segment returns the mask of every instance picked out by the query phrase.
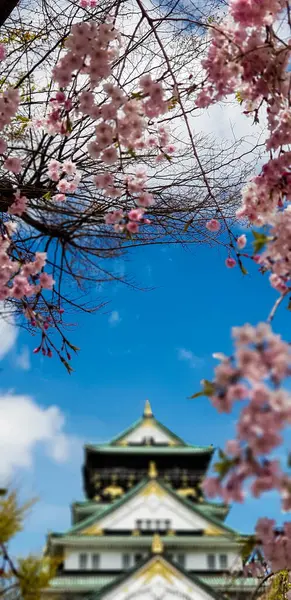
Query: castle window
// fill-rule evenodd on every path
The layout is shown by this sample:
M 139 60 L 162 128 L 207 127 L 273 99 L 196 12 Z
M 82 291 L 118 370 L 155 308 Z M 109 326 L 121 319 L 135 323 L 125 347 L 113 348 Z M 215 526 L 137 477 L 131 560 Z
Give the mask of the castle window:
M 183 554 L 178 554 L 177 557 L 177 561 L 179 565 L 183 568 L 185 567 L 185 555 Z
M 146 526 L 147 530 L 150 530 L 152 528 L 152 524 L 151 520 L 146 520 Z
M 135 554 L 135 564 L 137 564 L 142 560 L 143 556 L 142 554 L 138 553 L 139 554 Z
M 122 557 L 122 565 L 123 569 L 128 569 L 130 566 L 130 555 L 128 554 L 123 554 Z
M 221 569 L 227 569 L 227 555 L 225 554 L 221 554 L 219 557 L 220 570 Z
M 139 519 L 136 521 L 136 528 L 140 530 L 141 528 L 142 530 L 142 521 L 143 520 Z
M 88 555 L 85 553 L 81 553 L 79 556 L 79 567 L 81 570 L 85 570 L 87 568 L 88 560 Z
M 160 530 L 160 520 L 156 520 L 156 529 L 159 530 Z
M 171 521 L 168 519 L 166 519 L 165 522 L 165 527 L 166 529 L 170 529 L 171 525 Z
M 207 561 L 208 569 L 210 570 L 214 570 L 216 567 L 216 558 L 214 554 L 210 554 L 208 555 L 207 556 Z
M 99 569 L 100 565 L 100 555 L 98 554 L 93 554 L 92 557 L 92 569 L 97 570 Z

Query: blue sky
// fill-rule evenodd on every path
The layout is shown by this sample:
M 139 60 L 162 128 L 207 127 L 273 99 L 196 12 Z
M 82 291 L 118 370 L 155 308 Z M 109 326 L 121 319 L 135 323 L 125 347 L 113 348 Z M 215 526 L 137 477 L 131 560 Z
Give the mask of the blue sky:
M 55 437 L 23 442 L 28 453 L 27 466 L 19 466 L 19 456 L 11 467 L 8 480 L 19 488 L 23 497 L 38 496 L 39 500 L 30 517 L 25 531 L 13 543 L 13 552 L 20 553 L 42 549 L 47 530 L 61 531 L 69 527 L 69 503 L 83 498 L 81 477 L 82 443 L 108 440 L 140 417 L 146 397 L 150 399 L 155 416 L 187 441 L 197 444 L 223 445 L 234 432 L 235 415 L 218 415 L 207 399 L 188 400 L 189 396 L 199 389 L 202 377 L 211 378 L 213 365 L 212 353 L 220 351 L 227 353 L 231 350 L 230 330 L 232 326 L 250 322 L 254 324 L 264 319 L 277 296 L 269 286 L 267 279 L 255 272 L 245 278 L 238 269 L 228 270 L 224 266 L 225 254 L 223 249 L 198 246 L 187 251 L 173 246 L 137 249 L 125 261 L 120 260 L 115 268 L 135 275 L 135 280 L 152 291 L 137 291 L 121 285 L 112 284 L 99 292 L 110 300 L 105 309 L 92 316 L 74 316 L 78 326 L 71 334 L 71 341 L 82 349 L 73 362 L 74 372 L 70 377 L 57 361 L 30 354 L 36 343 L 24 332 L 20 332 L 13 348 L 1 361 L 1 397 L 10 392 L 11 402 L 24 397 L 43 413 L 52 405 L 56 405 L 64 416 L 64 422 L 57 425 L 66 438 Z M 230 525 L 244 532 L 251 531 L 260 513 L 283 520 L 275 493 L 258 500 L 248 499 L 245 505 L 234 505 L 228 519 Z M 275 320 L 274 328 L 290 340 L 290 316 L 284 306 Z M 25 428 L 16 404 L 16 413 L 20 422 L 20 433 L 15 432 L 12 415 L 8 426 L 12 442 Z M 17 438 L 10 447 L 3 444 L 2 453 L 5 459 L 17 451 Z M 63 441 L 67 451 L 62 453 Z

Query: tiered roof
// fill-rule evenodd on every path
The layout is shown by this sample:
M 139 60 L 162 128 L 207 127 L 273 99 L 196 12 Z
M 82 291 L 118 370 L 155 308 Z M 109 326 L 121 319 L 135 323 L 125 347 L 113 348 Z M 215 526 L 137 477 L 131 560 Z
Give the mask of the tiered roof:
M 44 592 L 78 592 L 90 594 L 90 600 L 100 600 L 116 589 L 126 580 L 130 581 L 132 576 L 139 577 L 148 571 L 157 572 L 180 573 L 191 586 L 201 588 L 209 599 L 222 600 L 221 592 L 230 591 L 253 591 L 258 583 L 256 579 L 228 575 L 221 573 L 187 572 L 169 559 L 167 552 L 172 550 L 174 540 L 175 548 L 209 548 L 209 544 L 213 544 L 217 548 L 230 548 L 237 549 L 245 543 L 247 538 L 223 523 L 230 509 L 225 503 L 207 503 L 202 495 L 189 499 L 183 494 L 185 488 L 176 489 L 162 478 L 151 458 L 169 456 L 169 464 L 186 466 L 191 474 L 192 463 L 189 456 L 205 471 L 214 451 L 213 446 L 200 446 L 187 444 L 155 418 L 147 400 L 142 417 L 122 433 L 106 444 L 86 444 L 85 482 L 92 469 L 102 470 L 104 464 L 112 467 L 117 456 L 117 463 L 120 457 L 136 457 L 137 464 L 149 465 L 148 474 L 136 483 L 119 498 L 107 502 L 99 497 L 95 500 L 90 499 L 72 504 L 72 527 L 64 533 L 52 533 L 48 536 L 47 553 L 58 553 L 59 547 L 87 547 L 124 549 L 143 548 L 148 549 L 152 546 L 152 553 L 132 569 L 123 572 L 77 573 L 69 572 L 60 574 L 51 581 L 51 587 Z M 153 488 L 158 496 L 166 495 L 179 503 L 181 508 L 187 509 L 188 513 L 184 512 L 188 519 L 196 516 L 197 528 L 177 535 L 170 531 L 153 535 L 157 542 L 156 551 L 152 545 L 153 537 L 150 532 L 143 531 L 141 535 L 132 535 L 122 530 L 107 530 L 106 526 L 111 528 L 111 515 L 130 502 L 140 494 L 146 496 L 151 493 Z M 157 439 L 145 444 L 138 439 L 142 428 L 157 432 Z M 166 501 L 174 508 L 173 500 Z M 92 488 L 89 479 L 85 485 Z M 101 528 L 104 519 L 105 531 Z M 139 457 L 146 459 L 141 463 Z M 128 461 L 131 468 L 132 458 Z

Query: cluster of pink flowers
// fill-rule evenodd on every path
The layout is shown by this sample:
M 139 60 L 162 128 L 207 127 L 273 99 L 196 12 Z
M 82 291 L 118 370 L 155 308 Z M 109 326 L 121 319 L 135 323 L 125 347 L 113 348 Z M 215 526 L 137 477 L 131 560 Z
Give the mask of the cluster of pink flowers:
M 59 201 L 64 201 L 66 198 L 66 194 L 75 193 L 79 185 L 81 177 L 79 172 L 77 170 L 75 163 L 69 160 L 64 162 L 63 164 L 57 160 L 53 159 L 55 160 L 51 160 L 48 166 L 48 173 L 49 177 L 52 181 L 57 182 L 57 189 L 59 193 L 54 195 L 52 199 Z
M 13 258 L 10 251 L 11 247 L 11 241 L 9 232 L 7 236 L 0 239 L 0 301 L 5 300 L 9 297 L 19 299 L 31 297 L 40 292 L 42 288 L 47 289 L 52 289 L 54 282 L 51 275 L 45 272 L 41 272 L 46 263 L 46 253 L 40 252 L 36 252 L 34 261 L 23 263 Z M 10 223 L 7 223 L 7 232 L 11 231 Z
M 272 217 L 271 221 L 273 226 L 270 230 L 264 250 L 258 259 L 258 263 L 262 268 L 271 272 L 270 278 L 270 283 L 276 290 L 282 294 L 287 293 L 291 282 L 291 245 L 290 241 L 291 237 L 291 206 L 289 205 L 285 210 L 277 213 Z
M 44 129 L 51 135 L 59 134 L 63 136 L 67 136 L 70 134 L 71 124 L 71 114 L 69 119 L 69 117 L 72 107 L 72 100 L 67 98 L 64 92 L 58 91 L 50 100 L 50 109 L 45 117 L 34 119 L 32 123 L 34 127 Z
M 97 0 L 80 0 L 80 6 L 83 8 L 95 8 L 97 5 Z
M 224 477 L 209 477 L 204 484 L 205 492 L 211 496 L 222 495 L 225 500 L 243 501 L 244 495 L 243 487 L 246 479 L 252 479 L 251 490 L 254 496 L 259 496 L 262 492 L 275 488 L 281 491 L 285 510 L 291 508 L 291 499 L 290 480 L 282 473 L 278 461 L 266 457 L 282 443 L 282 431 L 291 420 L 291 395 L 278 387 L 291 373 L 291 351 L 289 345 L 273 333 L 269 325 L 263 323 L 255 327 L 248 325 L 233 329 L 235 344 L 235 354 L 229 358 L 223 355 L 214 355 L 221 361 L 215 370 L 215 378 L 206 392 L 212 403 L 219 412 L 230 413 L 236 401 L 248 401 L 241 410 L 237 424 L 237 438 L 228 442 L 225 451 L 225 457 L 228 467 L 224 473 Z
M 291 155 L 289 151 L 281 152 L 282 146 L 290 144 L 290 103 L 289 99 L 290 81 L 290 72 L 288 65 L 290 60 L 291 44 L 281 40 L 272 30 L 272 25 L 282 9 L 286 8 L 283 0 L 269 0 L 265 2 L 256 2 L 252 0 L 231 0 L 229 8 L 229 15 L 221 26 L 214 26 L 211 30 L 212 39 L 207 57 L 202 63 L 207 73 L 207 82 L 198 96 L 196 101 L 198 106 L 203 107 L 222 99 L 227 95 L 237 92 L 244 106 L 246 114 L 254 114 L 256 121 L 261 105 L 266 104 L 269 137 L 266 141 L 267 150 L 280 150 L 277 157 L 273 156 L 264 166 L 260 175 L 253 178 L 243 191 L 243 199 L 242 208 L 237 213 L 239 217 L 247 217 L 251 223 L 258 225 L 268 223 L 270 218 L 285 199 L 290 200 L 290 177 Z M 268 32 L 266 36 L 266 26 L 268 26 Z
M 3 43 L 0 43 L 0 61 L 3 61 L 6 57 L 6 49 Z
M 27 201 L 27 197 L 21 194 L 20 190 L 17 190 L 14 195 L 14 201 L 10 207 L 9 206 L 8 212 L 13 215 L 21 216 L 26 209 Z
M 112 62 L 117 55 L 117 49 L 110 44 L 118 39 L 118 33 L 110 22 L 99 25 L 92 21 L 73 25 L 70 36 L 66 41 L 67 52 L 54 69 L 54 77 L 62 88 L 70 83 L 74 70 L 88 75 L 91 89 L 82 91 L 78 97 L 78 110 L 96 121 L 95 137 L 87 146 L 89 156 L 109 166 L 113 166 L 121 158 L 123 153 L 131 153 L 147 148 L 160 150 L 156 160 L 167 158 L 176 150 L 169 142 L 169 135 L 164 127 L 160 127 L 156 135 L 145 136 L 147 128 L 147 119 L 153 119 L 169 110 L 164 95 L 162 84 L 153 81 L 150 76 L 140 77 L 140 91 L 136 98 L 128 97 L 122 89 L 112 83 L 104 83 L 103 90 L 108 97 L 100 108 L 95 102 L 94 88 L 110 75 Z M 119 198 L 124 195 L 126 209 L 121 208 L 107 213 L 104 223 L 113 225 L 117 232 L 127 231 L 131 233 L 138 233 L 139 225 L 151 222 L 144 217 L 145 209 L 151 206 L 154 202 L 153 196 L 145 190 L 145 176 L 129 177 L 125 175 L 122 186 L 114 184 L 114 176 L 109 172 L 98 175 L 95 179 L 96 187 L 102 190 L 105 195 L 111 198 Z M 59 181 L 58 190 L 62 194 L 72 189 L 65 189 L 67 184 L 64 179 L 59 180 L 59 169 L 54 169 L 51 162 L 49 169 L 50 178 Z M 57 105 L 52 114 L 55 115 L 55 121 L 60 124 L 60 109 Z M 57 95 L 55 102 L 65 102 L 65 95 L 61 98 Z M 132 199 L 131 208 L 128 208 L 128 198 Z
M 101 174 L 95 177 L 95 184 L 97 188 L 101 188 L 107 196 L 116 197 L 120 196 L 124 193 L 131 197 L 136 206 L 127 211 L 120 209 L 108 212 L 105 218 L 106 224 L 113 225 L 116 232 L 119 233 L 126 231 L 133 233 L 138 233 L 140 224 L 150 224 L 150 220 L 145 217 L 145 210 L 154 204 L 154 200 L 153 195 L 146 191 L 147 176 L 145 170 L 137 170 L 135 176 L 125 176 L 123 182 L 123 189 L 115 186 L 113 176 L 109 173 Z
M 99 25 L 95 21 L 80 22 L 72 25 L 71 32 L 65 43 L 66 53 L 60 60 L 53 70 L 53 76 L 61 88 L 69 85 L 72 79 L 73 73 L 77 71 L 88 75 L 90 80 L 91 88 L 96 87 L 103 79 L 108 77 L 111 73 L 111 66 L 113 61 L 117 56 L 117 48 L 113 48 L 110 43 L 118 38 L 118 33 L 111 22 L 105 22 Z
M 260 518 L 256 525 L 256 537 L 262 548 L 264 557 L 270 566 L 272 571 L 275 572 L 282 570 L 291 570 L 291 522 L 285 522 L 280 530 L 276 529 L 274 520 L 266 518 Z
M 277 208 L 281 208 L 285 199 L 291 200 L 290 188 L 291 178 L 291 152 L 286 152 L 275 158 L 270 160 L 263 166 L 261 174 L 255 177 L 251 181 L 242 192 L 242 206 L 237 212 L 237 217 L 247 217 L 251 223 L 260 226 L 272 222 L 272 218 L 275 213 Z
M 128 98 L 122 90 L 117 86 L 107 82 L 103 87 L 110 101 L 106 103 L 100 108 L 95 105 L 93 93 L 89 91 L 80 93 L 80 111 L 99 121 L 95 130 L 96 138 L 88 144 L 88 154 L 95 159 L 99 158 L 106 164 L 111 165 L 117 162 L 119 156 L 117 149 L 121 152 L 130 152 L 147 148 L 159 149 L 161 158 L 174 151 L 174 146 L 168 144 L 170 136 L 164 127 L 159 128 L 157 136 L 151 136 L 145 138 L 147 123 L 145 118 L 150 110 L 155 117 L 167 110 L 167 104 L 164 98 L 164 94 L 161 84 L 157 84 L 160 93 L 151 94 L 143 89 L 143 94 L 147 94 L 144 100 Z
M 2 132 L 6 126 L 10 124 L 11 121 L 17 112 L 19 105 L 20 100 L 19 89 L 10 88 L 3 92 L 0 97 L 0 132 Z M 16 157 L 10 156 L 5 158 L 4 165 L 5 169 L 14 173 L 17 174 L 21 171 L 22 165 L 22 160 Z M 4 155 L 7 149 L 7 145 L 4 139 L 0 137 L 0 154 Z

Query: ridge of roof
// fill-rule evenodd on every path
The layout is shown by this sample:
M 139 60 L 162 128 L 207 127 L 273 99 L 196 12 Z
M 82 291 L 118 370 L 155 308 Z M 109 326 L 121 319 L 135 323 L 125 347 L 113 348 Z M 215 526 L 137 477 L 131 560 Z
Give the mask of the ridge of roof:
M 90 499 L 92 500 L 87 500 L 75 501 L 71 503 L 71 507 L 77 510 L 82 509 L 87 507 L 92 509 L 95 504 L 97 510 L 99 510 L 102 506 L 102 504 L 98 503 L 94 500 Z M 223 502 L 209 502 L 203 499 L 203 503 L 199 504 L 200 508 L 204 507 L 216 509 L 230 509 L 229 505 Z M 107 507 L 109 503 L 107 501 L 106 505 Z M 106 507 L 104 506 L 103 506 L 104 509 Z
M 88 450 L 92 450 L 98 452 L 117 452 L 126 454 L 130 452 L 135 453 L 152 453 L 152 452 L 173 454 L 174 453 L 189 453 L 212 454 L 215 449 L 212 445 L 208 446 L 191 445 L 189 444 L 169 446 L 167 445 L 150 445 L 146 446 L 140 445 L 132 445 L 123 446 L 115 445 L 111 443 L 102 443 L 98 444 L 85 444 L 84 448 Z
M 61 535 L 66 536 L 84 529 L 103 518 L 123 505 L 133 497 L 149 483 L 155 481 L 168 493 L 179 502 L 200 516 L 219 528 L 224 530 L 228 533 L 234 535 L 240 535 L 238 532 L 227 526 L 218 519 L 211 515 L 206 515 L 200 510 L 198 506 L 187 499 L 178 495 L 175 491 L 158 478 L 157 479 L 153 479 L 146 477 L 120 498 L 108 506 L 104 507 L 104 511 L 95 511 L 90 515 L 72 527 Z

